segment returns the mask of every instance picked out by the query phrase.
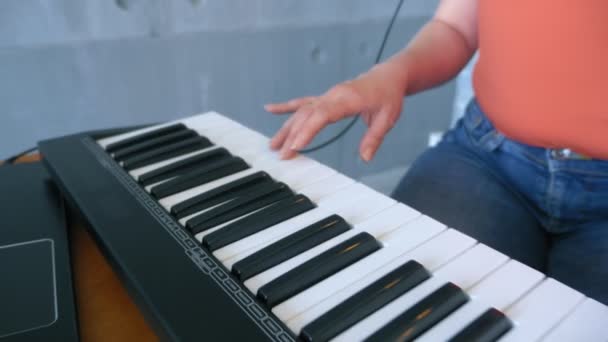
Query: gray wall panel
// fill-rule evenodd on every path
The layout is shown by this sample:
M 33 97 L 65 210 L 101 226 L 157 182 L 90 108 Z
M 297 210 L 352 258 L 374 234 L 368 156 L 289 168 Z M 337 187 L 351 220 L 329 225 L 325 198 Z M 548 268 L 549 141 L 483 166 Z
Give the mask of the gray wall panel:
M 34 144 L 36 140 L 89 129 L 164 121 L 208 110 L 216 110 L 271 136 L 286 118 L 265 113 L 262 107 L 265 102 L 285 100 L 295 96 L 319 94 L 337 82 L 357 76 L 371 65 L 383 32 L 396 1 L 347 0 L 333 1 L 312 0 L 306 1 L 166 0 L 140 1 L 136 0 L 36 1 L 7 0 L 0 3 L 0 158 Z M 407 164 L 426 146 L 429 130 L 443 130 L 449 124 L 454 87 L 451 83 L 429 93 L 408 99 L 405 119 L 395 127 L 374 163 L 367 165 L 358 160 L 357 151 L 363 128 L 360 124 L 343 139 L 327 149 L 312 155 L 352 176 L 358 177 Z M 436 1 L 409 0 L 406 4 L 390 40 L 386 55 L 400 49 L 431 14 Z M 316 142 L 323 141 L 338 131 L 345 123 L 339 123 L 324 131 Z

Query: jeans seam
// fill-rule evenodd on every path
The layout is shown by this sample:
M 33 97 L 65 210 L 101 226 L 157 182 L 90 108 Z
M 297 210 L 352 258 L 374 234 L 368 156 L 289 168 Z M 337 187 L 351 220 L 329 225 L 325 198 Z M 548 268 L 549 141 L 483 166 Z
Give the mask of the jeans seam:
M 509 153 L 515 156 L 520 155 L 524 157 L 525 157 L 524 160 L 538 164 L 543 167 L 547 167 L 547 162 L 543 159 L 539 158 L 522 148 L 519 148 L 519 145 L 515 142 L 507 138 L 506 137 L 508 143 L 510 143 L 514 145 L 516 149 L 515 153 Z
M 549 225 L 553 225 L 554 203 L 555 202 L 553 196 L 555 180 L 555 174 L 550 170 L 548 170 L 549 174 L 549 182 L 548 182 L 546 191 L 545 196 L 546 196 L 545 201 L 545 205 L 547 209 L 547 213 L 549 218 Z
M 584 175 L 594 176 L 603 177 L 608 177 L 608 172 L 597 172 L 572 168 L 567 167 L 565 168 L 561 168 L 558 170 L 562 171 L 579 174 Z

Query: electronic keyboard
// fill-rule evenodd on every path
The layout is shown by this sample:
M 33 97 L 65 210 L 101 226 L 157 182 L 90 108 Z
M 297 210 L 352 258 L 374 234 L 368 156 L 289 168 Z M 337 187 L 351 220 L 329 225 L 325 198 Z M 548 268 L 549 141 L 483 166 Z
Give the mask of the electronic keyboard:
M 304 155 L 285 161 L 268 148 L 268 138 L 220 114 L 211 112 L 176 121 L 109 136 L 81 134 L 40 142 L 39 146 L 48 168 L 69 201 L 78 207 L 91 226 L 92 234 L 158 335 L 168 340 L 331 341 L 443 341 L 606 341 L 608 337 L 608 307 L 485 245 Z

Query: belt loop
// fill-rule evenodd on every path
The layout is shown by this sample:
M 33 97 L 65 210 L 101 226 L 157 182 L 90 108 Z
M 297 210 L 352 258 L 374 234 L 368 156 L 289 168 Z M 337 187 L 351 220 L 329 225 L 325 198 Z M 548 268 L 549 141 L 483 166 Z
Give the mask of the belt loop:
M 466 111 L 464 117 L 465 126 L 467 126 L 469 130 L 473 130 L 477 128 L 483 121 L 484 117 L 478 104 L 475 97 L 472 97 L 467 106 Z
M 504 141 L 506 137 L 495 129 L 493 129 L 487 134 L 481 138 L 479 143 L 485 150 L 489 151 L 493 151 L 497 149 Z

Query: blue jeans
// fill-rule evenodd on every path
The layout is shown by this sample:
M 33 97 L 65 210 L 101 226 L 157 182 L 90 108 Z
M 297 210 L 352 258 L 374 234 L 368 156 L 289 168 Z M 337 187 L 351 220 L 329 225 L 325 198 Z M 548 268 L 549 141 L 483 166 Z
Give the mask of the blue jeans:
M 513 258 L 531 266 L 597 300 L 608 305 L 608 160 L 585 160 L 574 154 L 561 153 L 562 151 L 529 146 L 509 139 L 496 130 L 484 114 L 475 99 L 468 106 L 465 114 L 456 127 L 448 132 L 437 146 L 428 150 L 416 160 L 393 194 L 394 198 L 500 251 Z

